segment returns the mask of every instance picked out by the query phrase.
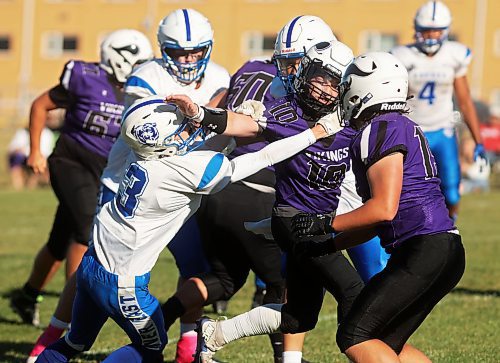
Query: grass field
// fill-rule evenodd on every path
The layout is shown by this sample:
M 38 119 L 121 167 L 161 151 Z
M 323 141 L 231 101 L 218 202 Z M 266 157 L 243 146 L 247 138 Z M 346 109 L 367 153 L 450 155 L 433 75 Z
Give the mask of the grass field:
M 410 341 L 428 354 L 434 362 L 465 363 L 500 362 L 500 191 L 489 194 L 464 196 L 459 224 L 467 252 L 467 267 L 465 275 L 457 288 L 440 303 Z M 0 362 L 23 362 L 41 330 L 21 324 L 17 316 L 8 307 L 8 295 L 11 289 L 21 286 L 28 276 L 35 253 L 47 238 L 55 208 L 55 199 L 50 189 L 21 192 L 0 190 L 1 219 L 0 224 Z M 306 339 L 304 357 L 313 362 L 347 362 L 346 358 L 339 354 L 334 339 L 336 328 L 335 302 L 329 295 L 325 301 L 318 326 Z M 272 362 L 268 337 L 253 337 L 232 343 L 218 353 L 217 358 L 224 362 Z M 102 360 L 110 351 L 128 342 L 127 337 L 112 321 L 108 321 L 91 351 L 81 357 L 77 362 L 96 362 Z M 151 292 L 163 301 L 174 289 L 177 276 L 172 257 L 165 251 L 152 273 Z M 58 294 L 63 284 L 62 270 L 50 285 L 41 308 L 41 323 L 47 323 L 55 306 Z M 229 316 L 248 310 L 253 289 L 250 283 L 229 303 Z M 165 351 L 166 361 L 173 360 L 179 325 L 175 325 L 169 333 L 170 342 Z

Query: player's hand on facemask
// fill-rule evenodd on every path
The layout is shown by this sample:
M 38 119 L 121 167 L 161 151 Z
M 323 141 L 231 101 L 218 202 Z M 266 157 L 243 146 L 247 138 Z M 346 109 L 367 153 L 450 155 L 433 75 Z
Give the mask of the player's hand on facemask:
M 171 95 L 166 97 L 165 101 L 168 103 L 172 103 L 176 105 L 182 113 L 186 117 L 194 119 L 201 113 L 201 107 L 195 103 L 186 95 Z

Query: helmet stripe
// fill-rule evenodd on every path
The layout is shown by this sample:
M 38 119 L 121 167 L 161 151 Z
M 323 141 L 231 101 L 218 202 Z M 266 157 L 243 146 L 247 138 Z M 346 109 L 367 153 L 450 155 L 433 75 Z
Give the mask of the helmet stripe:
M 158 104 L 165 103 L 164 100 L 160 99 L 152 99 L 138 104 L 133 107 L 128 109 L 124 114 L 122 118 L 122 119 L 126 119 L 131 113 L 140 108 L 148 105 L 157 103 Z
M 190 41 L 191 41 L 191 33 L 190 24 L 189 15 L 187 9 L 182 9 L 184 16 L 186 28 L 187 39 L 185 40 Z
M 432 18 L 433 22 L 435 20 L 436 12 L 436 1 L 433 1 L 433 9 Z
M 295 24 L 302 16 L 299 16 L 295 18 L 291 23 L 288 30 L 286 40 L 286 47 L 290 47 L 291 45 L 291 37 L 293 32 L 293 28 Z

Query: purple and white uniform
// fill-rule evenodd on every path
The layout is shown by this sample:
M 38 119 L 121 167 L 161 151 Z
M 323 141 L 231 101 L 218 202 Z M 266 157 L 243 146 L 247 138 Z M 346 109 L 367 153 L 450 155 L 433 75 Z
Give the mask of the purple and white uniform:
M 404 163 L 403 182 L 398 212 L 392 221 L 383 223 L 377 228 L 383 246 L 390 249 L 396 247 L 409 238 L 419 235 L 430 235 L 455 230 L 452 220 L 449 218 L 443 195 L 440 189 L 440 181 L 437 175 L 436 163 L 420 127 L 407 117 L 396 113 L 390 113 L 376 117 L 372 122 L 356 135 L 352 142 L 351 147 L 353 162 L 353 170 L 356 177 L 358 192 L 365 202 L 371 195 L 366 173 L 370 166 L 389 154 L 400 152 L 404 154 Z
M 123 92 L 110 80 L 109 76 L 98 64 L 80 61 L 70 61 L 65 66 L 60 78 L 60 84 L 67 93 L 66 99 L 54 96 L 54 101 L 58 106 L 63 105 L 67 110 L 64 125 L 61 132 L 88 150 L 103 157 L 107 157 L 112 146 L 120 132 L 121 115 L 123 111 Z
M 275 165 L 276 177 L 276 207 L 291 207 L 304 212 L 317 213 L 331 213 L 337 209 L 340 193 L 340 186 L 350 166 L 349 144 L 352 137 L 355 133 L 350 129 L 345 129 L 331 137 L 320 140 L 292 158 Z M 312 123 L 307 121 L 301 117 L 303 113 L 301 109 L 287 97 L 278 99 L 271 103 L 266 104 L 265 116 L 268 120 L 260 123 L 264 129 L 263 134 L 266 139 L 271 142 L 299 133 L 311 127 Z

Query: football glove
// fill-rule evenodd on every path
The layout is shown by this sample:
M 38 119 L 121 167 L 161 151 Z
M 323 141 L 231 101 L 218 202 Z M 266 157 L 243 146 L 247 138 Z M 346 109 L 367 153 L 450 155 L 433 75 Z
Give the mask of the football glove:
M 342 130 L 343 128 L 341 124 L 339 116 L 339 112 L 334 112 L 326 115 L 316 122 L 316 124 L 320 124 L 325 130 L 329 136 L 331 136 Z
M 479 157 L 486 160 L 487 159 L 486 155 L 486 151 L 483 144 L 476 144 L 474 151 L 473 160 L 476 161 L 478 157 Z
M 299 213 L 292 218 L 292 230 L 298 237 L 322 235 L 336 232 L 335 231 L 332 225 L 335 215 L 316 214 L 310 213 Z
M 292 250 L 293 255 L 298 259 L 305 259 L 309 258 L 320 257 L 337 251 L 332 237 L 330 239 L 322 241 L 304 240 L 298 241 L 293 245 Z
M 233 110 L 234 112 L 250 116 L 256 121 L 266 121 L 266 118 L 264 117 L 264 113 L 266 109 L 263 103 L 259 101 L 253 100 L 246 100 Z

